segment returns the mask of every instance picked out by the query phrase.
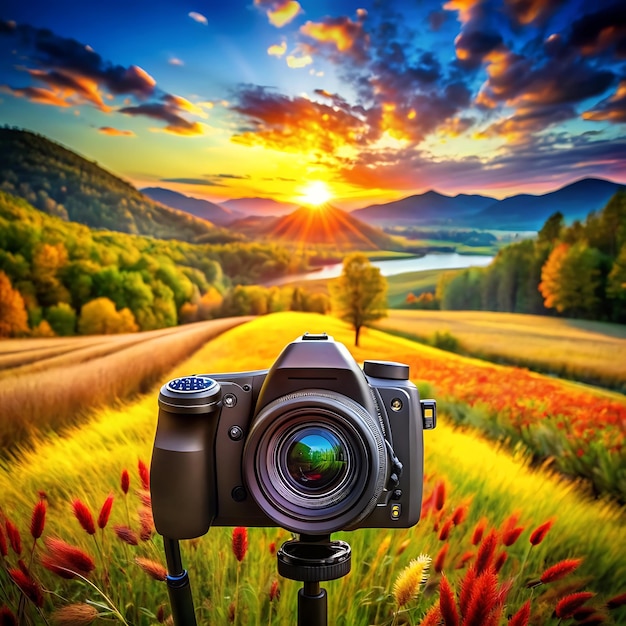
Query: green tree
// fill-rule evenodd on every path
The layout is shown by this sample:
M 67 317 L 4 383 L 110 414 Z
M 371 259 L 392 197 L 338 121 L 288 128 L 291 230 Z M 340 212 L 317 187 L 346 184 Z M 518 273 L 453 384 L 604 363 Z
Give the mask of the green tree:
M 352 324 L 355 330 L 355 346 L 359 346 L 359 339 L 361 328 L 368 323 L 382 318 L 387 315 L 387 281 L 382 275 L 379 269 L 372 265 L 367 257 L 361 253 L 353 253 L 344 258 L 342 273 L 340 277 L 329 285 L 333 308 L 338 314 L 340 318 Z
M 56 335 L 63 336 L 71 336 L 75 334 L 77 315 L 73 308 L 68 303 L 60 303 L 49 308 L 45 314 L 45 318 Z
M 10 280 L 4 272 L 0 271 L 0 337 L 12 337 L 17 335 L 24 334 L 28 331 L 28 319 L 24 301 L 19 291 L 13 288 Z

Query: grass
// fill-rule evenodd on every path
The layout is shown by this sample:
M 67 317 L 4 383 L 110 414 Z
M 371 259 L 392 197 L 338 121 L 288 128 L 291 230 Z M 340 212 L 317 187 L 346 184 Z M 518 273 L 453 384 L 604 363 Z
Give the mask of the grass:
M 38 340 L 30 351 L 27 343 L 12 344 L 18 351 L 6 352 L 16 356 L 22 353 L 29 357 L 33 353 L 45 353 L 41 363 L 23 360 L 21 365 L 5 371 L 0 383 L 0 403 L 2 410 L 0 421 L 0 447 L 5 453 L 17 444 L 28 440 L 34 432 L 55 430 L 82 419 L 86 412 L 145 391 L 176 364 L 184 359 L 217 334 L 242 322 L 246 318 L 235 318 L 224 320 L 216 320 L 154 332 L 120 336 L 102 336 L 91 338 L 91 344 L 82 338 L 76 340 L 62 339 Z
M 515 365 L 558 376 L 625 391 L 626 385 L 626 328 L 620 325 L 519 314 L 470 311 L 433 311 L 403 310 L 390 312 L 388 317 L 376 323 L 376 327 L 382 330 L 398 332 L 407 337 L 413 337 L 423 341 L 432 339 L 437 332 L 448 332 L 459 340 L 463 353 L 491 361 Z
M 353 572 L 340 580 L 324 583 L 329 595 L 329 622 L 341 626 L 389 625 L 395 612 L 399 623 L 419 623 L 429 606 L 436 602 L 442 571 L 457 590 L 467 574 L 469 563 L 457 570 L 467 551 L 477 552 L 472 540 L 476 525 L 486 516 L 488 529 L 497 529 L 501 537 L 511 515 L 522 530 L 519 540 L 506 548 L 498 541 L 498 552 L 505 551 L 508 556 L 499 574 L 501 584 L 511 580 L 512 588 L 507 597 L 506 610 L 510 615 L 532 596 L 533 623 L 556 624 L 551 615 L 557 598 L 574 589 L 588 589 L 600 594 L 592 603 L 609 617 L 607 623 L 619 623 L 625 612 L 607 612 L 601 605 L 605 599 L 623 592 L 626 578 L 626 547 L 623 542 L 624 510 L 604 501 L 590 501 L 572 481 L 564 482 L 551 473 L 529 466 L 528 454 L 510 452 L 481 438 L 476 432 L 456 429 L 444 414 L 436 430 L 425 433 L 425 466 L 427 474 L 422 522 L 414 528 L 402 530 L 370 529 L 336 535 L 349 541 L 353 551 Z M 44 536 L 58 536 L 96 554 L 93 540 L 80 527 L 70 511 L 73 498 L 84 500 L 96 514 L 110 490 L 116 493 L 112 517 L 100 540 L 102 551 L 94 577 L 131 624 L 153 624 L 158 607 L 168 602 L 164 584 L 149 579 L 133 561 L 136 555 L 162 562 L 160 539 L 154 537 L 133 547 L 120 542 L 112 531 L 112 524 L 127 524 L 126 504 L 130 510 L 130 526 L 138 528 L 137 459 L 149 459 L 156 420 L 156 386 L 150 396 L 119 407 L 102 409 L 89 420 L 57 437 L 36 437 L 32 449 L 22 449 L 13 461 L 0 463 L 0 509 L 21 528 L 26 551 L 32 542 L 27 539 L 31 510 L 40 490 L 47 492 L 48 519 Z M 249 549 L 239 566 L 231 550 L 231 528 L 213 528 L 203 539 L 184 543 L 184 560 L 190 571 L 199 623 L 227 624 L 239 578 L 239 600 L 234 609 L 236 624 L 293 624 L 296 620 L 296 597 L 299 584 L 277 577 L 274 550 L 289 534 L 276 528 L 249 530 Z M 352 347 L 352 329 L 336 319 L 311 314 L 283 313 L 263 317 L 225 332 L 167 374 L 171 377 L 193 372 L 210 373 L 268 368 L 284 345 L 304 331 L 327 332 L 346 344 L 360 362 L 366 358 L 394 359 L 412 352 L 416 361 L 435 351 L 373 330 L 363 332 L 361 348 Z M 398 612 L 392 585 L 404 567 L 422 552 L 430 554 L 443 568 L 434 568 L 422 593 Z M 57 595 L 46 594 L 44 610 L 81 599 L 101 600 L 93 590 L 76 581 L 62 582 L 34 563 L 32 574 Z M 567 558 L 583 558 L 579 570 L 565 580 L 528 589 L 524 585 L 537 577 L 549 566 Z M 552 518 L 555 523 L 544 542 L 530 549 L 529 536 L 534 528 Z M 1 567 L 0 586 L 13 607 L 18 596 Z M 125 497 L 119 487 L 120 471 L 131 469 L 131 492 Z M 276 578 L 281 592 L 280 602 L 269 603 L 269 589 Z M 457 521 L 443 537 L 443 527 L 456 515 Z M 11 552 L 5 561 L 13 568 L 17 557 Z
M 440 275 L 451 270 L 426 270 L 423 271 L 404 273 L 387 277 L 388 290 L 387 294 L 388 306 L 392 309 L 401 309 L 406 307 L 406 299 L 409 293 L 417 296 L 425 292 L 434 292 L 436 288 Z

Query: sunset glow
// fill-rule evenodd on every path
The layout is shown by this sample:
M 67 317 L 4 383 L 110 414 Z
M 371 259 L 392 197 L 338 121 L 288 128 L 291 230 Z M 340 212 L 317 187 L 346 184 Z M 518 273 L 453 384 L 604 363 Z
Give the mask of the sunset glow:
M 326 183 L 322 181 L 310 181 L 302 190 L 302 194 L 297 198 L 300 203 L 313 207 L 318 207 L 323 204 L 329 202 L 334 197 L 333 194 Z

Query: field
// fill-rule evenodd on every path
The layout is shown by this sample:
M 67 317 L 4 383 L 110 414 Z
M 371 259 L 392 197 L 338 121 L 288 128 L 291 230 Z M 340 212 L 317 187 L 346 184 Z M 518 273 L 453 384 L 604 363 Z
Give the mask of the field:
M 476 428 L 454 428 L 453 417 L 471 404 L 467 396 L 456 400 L 449 391 L 437 430 L 425 433 L 425 494 L 420 525 L 406 530 L 371 529 L 339 534 L 353 546 L 353 571 L 343 579 L 323 584 L 329 591 L 329 623 L 343 625 L 437 623 L 436 610 L 461 611 L 466 623 L 504 624 L 517 612 L 517 624 L 564 624 L 567 620 L 553 614 L 575 604 L 579 622 L 620 624 L 625 622 L 626 547 L 623 542 L 624 510 L 607 499 L 590 499 L 576 481 L 564 481 L 547 469 L 530 466 L 531 454 L 520 445 L 515 450 L 484 439 Z M 62 436 L 36 439 L 32 448 L 0 466 L 0 509 L 8 520 L 0 528 L 10 531 L 0 570 L 0 592 L 6 604 L 19 611 L 18 582 L 31 600 L 21 602 L 23 623 L 44 623 L 39 610 L 46 615 L 67 605 L 74 611 L 95 611 L 125 624 L 154 624 L 168 614 L 167 592 L 162 581 L 161 543 L 151 528 L 144 483 L 147 473 L 140 462 L 149 460 L 155 424 L 157 384 L 146 397 L 96 411 L 86 422 L 68 429 Z M 233 549 L 233 529 L 214 528 L 202 540 L 185 542 L 184 559 L 191 573 L 198 620 L 200 624 L 294 624 L 298 583 L 277 577 L 274 551 L 289 535 L 277 529 L 240 529 Z M 240 371 L 268 367 L 285 344 L 304 331 L 328 332 L 347 345 L 358 361 L 368 358 L 410 361 L 412 378 L 433 390 L 448 375 L 444 365 L 454 363 L 457 372 L 467 372 L 469 379 L 482 367 L 483 377 L 517 375 L 520 371 L 464 359 L 373 330 L 363 332 L 361 348 L 353 348 L 351 328 L 335 319 L 308 314 L 286 313 L 263 317 L 232 329 L 215 338 L 164 378 L 194 372 Z M 64 581 L 41 565 L 59 556 L 53 538 L 59 537 L 89 554 L 95 565 L 89 576 L 95 587 L 79 580 Z M 614 402 L 625 407 L 624 399 L 533 375 L 539 384 L 580 394 L 578 400 Z M 423 552 L 433 558 L 426 584 L 406 587 L 418 564 L 410 563 Z M 77 498 L 105 525 L 86 533 L 86 512 L 76 505 Z M 34 509 L 47 507 L 44 535 L 39 539 Z M 545 387 L 533 387 L 524 394 L 530 405 L 540 404 Z M 114 497 L 110 519 L 103 515 L 109 493 Z M 608 415 L 596 414 L 593 426 L 599 431 Z M 126 469 L 130 471 L 130 490 L 119 480 Z M 481 599 L 478 605 L 468 600 L 467 589 Z M 529 601 L 531 621 L 521 621 Z M 14 528 L 21 532 L 21 547 L 16 545 Z M 22 571 L 18 565 L 18 546 L 22 556 Z
M 589 321 L 517 314 L 470 311 L 428 311 L 402 310 L 389 312 L 389 317 L 376 323 L 376 327 L 391 332 L 399 332 L 404 336 L 432 342 L 436 333 L 448 333 L 460 342 L 460 352 L 491 361 L 516 365 L 558 376 L 579 380 L 621 390 L 626 390 L 626 328 L 620 325 Z

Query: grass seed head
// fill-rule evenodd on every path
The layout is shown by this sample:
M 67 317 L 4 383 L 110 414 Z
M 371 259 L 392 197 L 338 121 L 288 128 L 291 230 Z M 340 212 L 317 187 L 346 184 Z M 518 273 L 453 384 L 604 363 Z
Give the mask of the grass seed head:
M 129 473 L 127 469 L 124 469 L 121 474 L 121 479 L 120 484 L 122 491 L 125 495 L 128 494 L 130 485 L 130 478 Z
M 239 562 L 244 560 L 248 547 L 248 532 L 246 527 L 237 527 L 233 529 L 232 540 L 232 549 L 235 556 Z
M 559 580 L 565 577 L 576 570 L 581 564 L 583 559 L 579 558 L 580 559 L 565 559 L 546 569 L 540 577 L 540 581 L 545 584 Z
M 535 546 L 541 543 L 551 528 L 555 520 L 550 519 L 535 529 L 531 534 L 529 540 L 531 545 Z
M 28 575 L 20 569 L 10 569 L 8 573 L 13 582 L 17 585 L 27 598 L 33 602 L 39 608 L 43 607 L 44 599 L 40 585 Z
M 148 575 L 155 580 L 160 581 L 165 581 L 167 577 L 167 571 L 165 567 L 159 563 L 153 560 L 140 557 L 135 558 L 135 563 Z
M 577 610 L 596 594 L 589 592 L 578 592 L 564 596 L 557 604 L 555 610 L 556 616 L 560 619 L 566 619 L 572 617 Z
M 56 626 L 87 626 L 96 620 L 99 614 L 97 610 L 94 606 L 84 603 L 75 603 L 55 610 L 52 615 L 52 623 Z
M 39 500 L 34 506 L 31 518 L 30 531 L 33 538 L 36 539 L 40 538 L 44 531 L 47 505 L 45 500 Z
M 139 543 L 139 538 L 136 532 L 126 526 L 120 525 L 114 525 L 114 531 L 119 539 L 125 543 L 129 545 L 137 546 Z
M 16 617 L 10 609 L 6 605 L 0 606 L 0 626 L 18 626 Z
M 445 575 L 443 575 L 440 586 L 440 593 L 439 606 L 444 622 L 446 626 L 459 626 L 460 621 L 456 603 L 455 595 Z
M 96 531 L 95 525 L 92 513 L 87 505 L 79 499 L 75 499 L 72 503 L 73 513 L 81 526 L 89 535 L 94 535 Z
M 139 458 L 138 463 L 138 471 L 143 490 L 149 491 L 150 485 L 149 469 L 143 460 Z
M 100 529 L 103 529 L 107 526 L 112 508 L 114 498 L 113 494 L 109 494 L 109 495 L 105 500 L 100 511 L 97 522 Z
M 509 621 L 508 626 L 528 626 L 530 618 L 531 610 L 531 605 L 530 600 L 525 602 L 511 618 Z
M 6 532 L 9 542 L 14 553 L 18 556 L 20 556 L 22 552 L 22 547 L 21 536 L 19 531 L 17 527 L 8 519 L 7 519 L 5 523 Z
M 426 583 L 428 579 L 431 561 L 431 557 L 421 553 L 418 558 L 411 561 L 399 574 L 394 584 L 393 591 L 397 604 L 400 608 L 406 605 L 420 590 L 420 586 Z
M 69 544 L 59 538 L 47 537 L 44 541 L 49 554 L 41 556 L 41 562 L 44 567 L 65 578 L 72 578 L 77 574 L 87 577 L 95 568 L 95 561 L 88 553 L 77 547 Z

